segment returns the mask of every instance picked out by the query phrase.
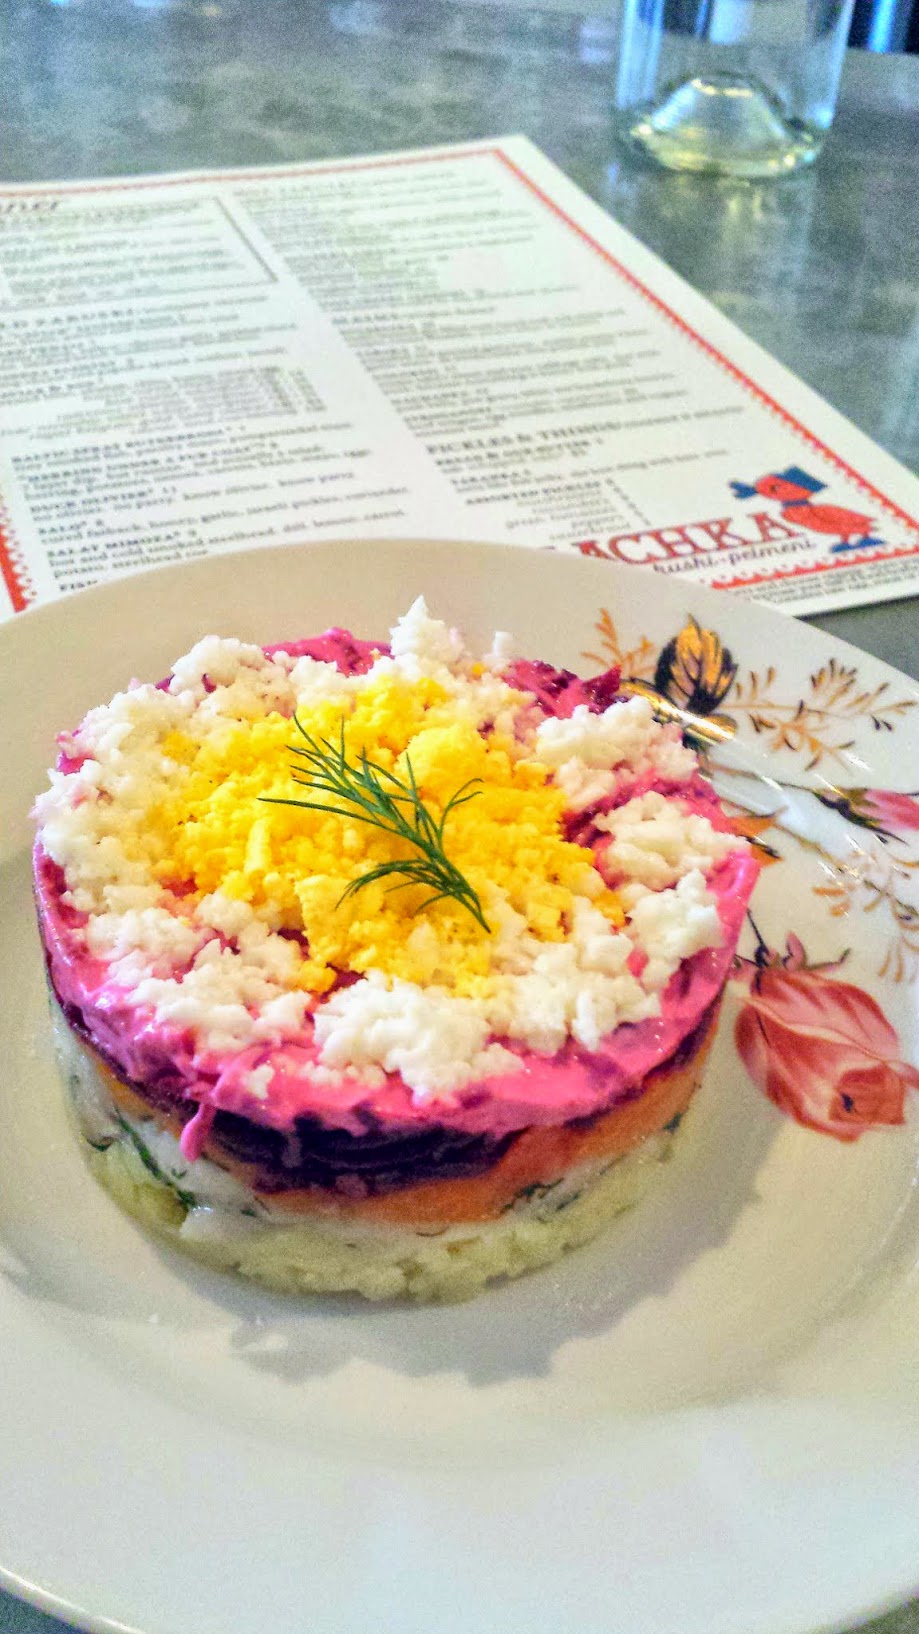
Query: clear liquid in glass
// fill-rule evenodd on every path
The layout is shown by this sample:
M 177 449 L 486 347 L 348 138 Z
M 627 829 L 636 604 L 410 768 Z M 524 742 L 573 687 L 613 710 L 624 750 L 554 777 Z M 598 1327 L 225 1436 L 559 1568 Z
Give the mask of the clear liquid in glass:
M 625 0 L 615 96 L 619 128 L 623 135 L 668 168 L 756 176 L 787 174 L 815 159 L 834 114 L 853 0 Z

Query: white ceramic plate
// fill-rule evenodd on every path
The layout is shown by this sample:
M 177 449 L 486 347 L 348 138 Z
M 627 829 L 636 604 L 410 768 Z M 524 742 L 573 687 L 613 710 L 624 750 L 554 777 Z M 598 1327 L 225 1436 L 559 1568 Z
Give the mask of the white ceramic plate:
M 900 824 L 885 840 L 860 823 L 818 801 L 828 788 L 915 791 L 919 781 L 919 690 L 885 667 L 771 611 L 643 572 L 536 552 L 452 545 L 344 544 L 240 554 L 121 581 L 25 616 L 0 630 L 0 663 L 8 723 L 4 748 L 0 960 L 4 1070 L 0 1091 L 0 1581 L 86 1628 L 174 1634 L 523 1634 L 796 1634 L 850 1623 L 910 1593 L 919 1575 L 919 1302 L 916 1120 L 874 1132 L 846 1144 L 785 1117 L 744 1072 L 731 1040 L 742 993 L 727 1005 L 715 1061 L 665 1177 L 647 1202 L 588 1250 L 462 1307 L 417 1310 L 332 1301 L 292 1303 L 204 1271 L 154 1245 L 93 1185 L 74 1147 L 49 1051 L 41 964 L 30 912 L 28 807 L 52 753 L 52 736 L 135 674 L 151 679 L 207 630 L 270 641 L 349 623 L 362 636 L 381 635 L 417 593 L 476 640 L 511 627 L 525 650 L 589 672 L 620 648 L 628 674 L 685 702 L 694 674 L 728 731 L 735 794 L 781 821 L 760 836 L 783 857 L 763 874 L 754 903 L 759 934 L 778 953 L 792 933 L 815 964 L 851 951 L 845 969 L 807 978 L 870 992 L 900 1036 L 899 1052 L 861 999 L 847 1008 L 854 1100 L 887 1103 L 904 1077 L 887 1062 L 915 1055 L 919 848 L 909 803 L 883 809 Z M 819 1075 L 812 1046 L 791 1077 L 802 1095 Z M 837 1012 L 830 997 L 827 1072 L 838 1069 Z M 721 636 L 737 670 L 687 620 Z M 771 787 L 748 774 L 763 750 Z

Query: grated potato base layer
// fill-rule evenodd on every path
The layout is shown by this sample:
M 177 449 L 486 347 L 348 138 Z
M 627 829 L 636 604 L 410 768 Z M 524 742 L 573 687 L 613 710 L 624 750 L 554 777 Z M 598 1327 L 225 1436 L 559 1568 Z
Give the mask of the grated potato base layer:
M 269 1215 L 259 1203 L 255 1213 L 211 1205 L 187 1207 L 172 1185 L 149 1172 L 123 1120 L 100 1142 L 86 1124 L 86 1105 L 112 1104 L 92 1055 L 56 1013 L 56 1047 L 70 1090 L 83 1149 L 92 1173 L 123 1210 L 147 1230 L 210 1267 L 249 1278 L 273 1290 L 294 1294 L 354 1293 L 375 1301 L 449 1302 L 470 1299 L 495 1279 L 516 1277 L 554 1262 L 567 1251 L 595 1239 L 616 1217 L 641 1201 L 671 1152 L 676 1131 L 665 1128 L 624 1157 L 582 1166 L 536 1196 L 520 1199 L 497 1220 L 418 1231 L 326 1212 L 309 1219 Z M 191 1167 L 203 1175 L 218 1168 L 204 1157 Z

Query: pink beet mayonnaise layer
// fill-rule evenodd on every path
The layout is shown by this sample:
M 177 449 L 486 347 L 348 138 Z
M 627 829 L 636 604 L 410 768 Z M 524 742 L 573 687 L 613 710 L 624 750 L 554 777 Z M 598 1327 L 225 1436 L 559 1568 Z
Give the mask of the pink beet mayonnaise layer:
M 223 1056 L 198 1050 L 189 1031 L 158 1021 L 152 1011 L 139 1010 L 109 975 L 108 964 L 87 954 L 81 934 L 84 918 L 62 901 L 66 885 L 62 871 L 44 855 L 39 841 L 35 851 L 35 891 L 51 983 L 67 1015 L 117 1073 L 139 1085 L 156 1088 L 158 1104 L 167 1099 L 200 1106 L 186 1156 L 194 1157 L 216 1109 L 234 1113 L 278 1130 L 291 1130 L 299 1116 L 307 1116 L 358 1135 L 365 1131 L 367 1117 L 411 1131 L 434 1125 L 464 1134 L 500 1137 L 529 1126 L 555 1125 L 591 1115 L 635 1096 L 648 1072 L 669 1059 L 717 999 L 729 975 L 739 934 L 759 869 L 753 854 L 743 845 L 726 856 L 706 883 L 718 906 L 724 941 L 685 960 L 662 994 L 660 1017 L 619 1026 L 595 1053 L 571 1042 L 550 1058 L 513 1042 L 507 1044 L 521 1060 L 520 1070 L 468 1084 L 449 1097 L 417 1098 L 396 1074 L 372 1089 L 351 1076 L 317 1084 L 308 1074 L 319 1058 L 308 1019 L 301 1039 L 273 1046 L 262 1043 Z M 364 672 L 384 646 L 355 640 L 347 631 L 331 630 L 319 638 L 265 648 L 335 662 L 344 673 Z M 594 696 L 587 684 L 573 679 L 559 692 L 543 695 L 544 666 L 519 664 L 506 676 L 512 683 L 539 692 L 545 712 L 565 715 Z M 728 826 L 710 786 L 696 777 L 680 788 L 680 800 L 723 829 Z M 264 1099 L 247 1087 L 252 1072 L 269 1061 L 274 1073 Z M 650 787 L 668 794 L 669 786 L 645 779 L 622 791 L 616 803 Z

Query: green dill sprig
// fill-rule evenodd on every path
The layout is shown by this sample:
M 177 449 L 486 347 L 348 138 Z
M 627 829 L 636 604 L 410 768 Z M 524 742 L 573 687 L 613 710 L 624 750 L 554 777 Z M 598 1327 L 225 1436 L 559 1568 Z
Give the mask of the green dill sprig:
M 304 742 L 288 746 L 296 759 L 292 772 L 294 783 L 326 799 L 309 799 L 262 796 L 263 802 L 321 811 L 365 823 L 406 842 L 420 855 L 379 863 L 349 883 L 337 905 L 376 880 L 402 875 L 402 882 L 389 889 L 400 890 L 414 884 L 428 887 L 432 893 L 414 911 L 419 912 L 436 902 L 450 897 L 468 910 L 484 930 L 489 930 L 477 892 L 444 852 L 444 830 L 449 815 L 460 806 L 477 797 L 479 779 L 468 779 L 447 802 L 438 821 L 432 816 L 421 798 L 408 754 L 405 758 L 405 780 L 371 760 L 364 751 L 349 762 L 345 742 L 345 722 L 341 722 L 338 742 L 309 735 L 295 713 L 293 720 Z
M 189 1210 L 197 1206 L 197 1200 L 194 1194 L 178 1185 L 178 1179 L 182 1177 L 176 1170 L 174 1177 L 166 1172 L 153 1156 L 142 1137 L 128 1120 L 116 1110 L 115 1115 L 116 1121 L 134 1149 L 143 1166 L 154 1178 L 173 1192 L 183 1207 Z

